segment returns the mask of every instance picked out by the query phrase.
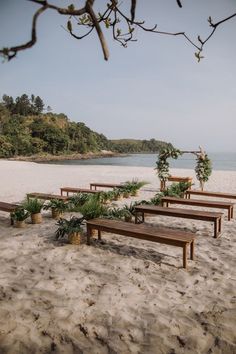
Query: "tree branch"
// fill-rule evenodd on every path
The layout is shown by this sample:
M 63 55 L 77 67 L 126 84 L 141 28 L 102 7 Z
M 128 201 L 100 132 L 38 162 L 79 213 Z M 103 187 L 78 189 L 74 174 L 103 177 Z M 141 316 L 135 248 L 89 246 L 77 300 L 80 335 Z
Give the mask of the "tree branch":
M 0 49 L 0 55 L 10 60 L 15 57 L 18 52 L 30 48 L 34 46 L 37 40 L 37 33 L 36 31 L 37 21 L 40 15 L 47 10 L 50 9 L 55 11 L 61 15 L 69 16 L 69 19 L 67 23 L 67 30 L 73 38 L 79 40 L 88 36 L 95 28 L 103 51 L 105 61 L 109 59 L 109 54 L 108 47 L 102 30 L 100 24 L 104 24 L 107 29 L 112 28 L 112 33 L 113 39 L 119 43 L 124 47 L 127 47 L 127 43 L 131 41 L 137 41 L 134 37 L 135 29 L 139 28 L 145 31 L 161 35 L 174 36 L 182 36 L 198 51 L 194 54 L 199 62 L 203 57 L 201 54 L 205 45 L 214 34 L 217 28 L 222 24 L 236 17 L 236 13 L 233 14 L 213 24 L 211 17 L 209 17 L 208 21 L 212 29 L 209 35 L 203 40 L 199 35 L 196 41 L 192 40 L 184 31 L 175 32 L 161 31 L 157 29 L 157 25 L 150 28 L 146 27 L 144 21 L 139 21 L 135 20 L 137 0 L 131 0 L 130 16 L 126 16 L 124 12 L 119 9 L 119 5 L 117 0 L 108 0 L 107 8 L 105 10 L 103 14 L 96 15 L 93 8 L 95 0 L 85 0 L 85 5 L 77 10 L 72 3 L 66 8 L 62 8 L 55 5 L 51 4 L 46 0 L 27 0 L 30 2 L 41 6 L 35 13 L 33 16 L 31 34 L 31 39 L 24 44 L 12 47 Z M 85 34 L 77 35 L 74 32 L 71 20 L 76 20 L 76 25 L 89 28 Z M 178 6 L 182 9 L 182 0 L 176 0 Z M 124 32 L 122 34 L 122 30 L 118 24 L 121 23 L 121 27 L 126 27 Z

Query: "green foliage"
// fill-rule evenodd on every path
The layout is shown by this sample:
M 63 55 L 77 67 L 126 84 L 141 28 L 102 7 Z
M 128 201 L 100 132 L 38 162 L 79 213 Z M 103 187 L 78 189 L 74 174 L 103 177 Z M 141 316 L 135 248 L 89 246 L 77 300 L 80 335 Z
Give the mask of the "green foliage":
M 64 237 L 65 235 L 69 235 L 75 232 L 81 232 L 82 230 L 82 226 L 84 219 L 83 217 L 78 218 L 73 216 L 69 220 L 62 218 L 55 224 L 58 226 L 59 226 L 55 233 L 57 239 Z
M 24 202 L 23 205 L 24 209 L 25 209 L 31 214 L 35 214 L 40 213 L 44 205 L 44 202 L 36 198 L 30 198 Z
M 54 199 L 50 200 L 47 204 L 46 203 L 43 207 L 44 210 L 54 209 L 56 211 L 61 212 L 65 212 L 68 208 L 68 203 L 62 200 L 58 199 Z
M 23 221 L 27 219 L 30 215 L 30 213 L 21 206 L 19 206 L 12 214 L 11 212 L 11 216 L 14 221 Z
M 155 152 L 164 147 L 170 147 L 171 145 L 154 139 L 148 140 L 122 140 L 110 141 L 104 135 L 93 131 L 82 122 L 70 122 L 66 115 L 62 114 L 55 114 L 50 112 L 43 114 L 44 106 L 44 102 L 39 96 L 31 95 L 30 99 L 25 93 L 14 100 L 12 96 L 3 95 L 0 105 L 0 157 L 28 156 L 36 154 L 45 154 L 62 155 L 76 153 L 100 152 L 102 150 L 110 150 L 116 152 L 127 153 L 150 152 Z
M 144 181 L 139 181 L 136 179 L 134 179 L 130 181 L 126 181 L 119 189 L 121 193 L 124 197 L 128 197 L 130 195 L 135 196 L 140 188 L 145 185 L 149 183 Z
M 207 182 L 212 172 L 212 166 L 211 161 L 208 156 L 207 154 L 199 154 L 197 157 L 197 163 L 195 169 L 196 176 L 199 181 L 200 181 L 201 187 L 203 190 L 204 183 Z
M 39 96 L 35 97 L 36 96 L 32 95 L 30 100 L 27 94 L 23 94 L 22 96 L 18 96 L 15 100 L 10 96 L 4 94 L 2 98 L 3 99 L 3 103 L 8 110 L 9 110 L 11 114 L 17 114 L 21 115 L 26 116 L 30 114 L 39 114 L 43 112 L 44 105 L 43 101 Z
M 118 152 L 121 153 L 144 153 L 146 152 L 150 153 L 154 153 L 159 151 L 164 148 L 170 148 L 173 146 L 169 143 L 168 143 L 154 139 L 146 140 L 125 139 L 121 139 L 119 140 L 111 140 L 113 146 L 113 150 Z
M 158 159 L 156 163 L 156 168 L 160 181 L 166 181 L 170 175 L 169 172 L 169 162 L 167 161 L 169 158 L 176 159 L 182 154 L 181 151 L 172 147 L 168 148 L 161 149 L 158 155 Z
M 184 195 L 186 191 L 191 185 L 191 183 L 187 182 L 181 182 L 179 183 L 174 183 L 163 191 L 158 193 L 150 200 L 151 204 L 158 205 L 160 205 L 162 197 L 167 196 L 173 197 L 177 197 L 181 198 L 185 196 Z
M 91 194 L 87 193 L 78 193 L 70 197 L 68 205 L 70 211 L 79 211 L 80 207 L 92 197 Z
M 124 210 L 123 212 L 122 208 L 118 207 L 111 207 L 109 208 L 108 208 L 106 212 L 103 216 L 108 219 L 113 219 L 118 220 L 123 218 L 124 216 Z
M 106 214 L 107 210 L 107 208 L 103 205 L 99 199 L 99 195 L 94 195 L 79 208 L 79 211 L 83 216 L 85 220 L 88 220 L 100 217 L 105 214 Z

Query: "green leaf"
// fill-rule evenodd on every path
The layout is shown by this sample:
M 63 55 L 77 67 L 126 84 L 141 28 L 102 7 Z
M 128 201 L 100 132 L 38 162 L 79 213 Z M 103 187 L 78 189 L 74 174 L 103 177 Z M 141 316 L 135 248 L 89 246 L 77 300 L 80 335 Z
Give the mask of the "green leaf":
M 74 4 L 70 4 L 68 7 L 69 12 L 70 11 L 74 11 L 75 9 L 75 8 Z
M 72 30 L 72 24 L 70 20 L 67 22 L 67 28 L 70 33 Z

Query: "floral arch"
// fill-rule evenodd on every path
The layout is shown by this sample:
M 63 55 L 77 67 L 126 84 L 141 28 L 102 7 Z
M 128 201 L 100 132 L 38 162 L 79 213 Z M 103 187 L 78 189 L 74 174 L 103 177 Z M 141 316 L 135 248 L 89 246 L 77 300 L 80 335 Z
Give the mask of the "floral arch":
M 169 158 L 176 159 L 185 153 L 190 153 L 196 155 L 196 162 L 195 171 L 197 180 L 199 181 L 201 190 L 203 190 L 205 182 L 207 182 L 212 172 L 212 165 L 211 161 L 205 151 L 199 146 L 199 151 L 182 151 L 173 147 L 174 148 L 165 148 L 161 150 L 158 155 L 158 159 L 156 163 L 156 167 L 157 173 L 161 183 L 165 183 L 171 175 L 170 176 L 169 169 L 170 165 L 168 161 Z

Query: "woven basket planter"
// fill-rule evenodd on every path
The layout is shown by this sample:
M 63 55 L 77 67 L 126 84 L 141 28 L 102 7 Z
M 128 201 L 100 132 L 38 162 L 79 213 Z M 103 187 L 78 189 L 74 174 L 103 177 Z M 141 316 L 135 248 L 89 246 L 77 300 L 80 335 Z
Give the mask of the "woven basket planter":
M 53 219 L 57 219 L 56 220 L 60 219 L 63 215 L 63 213 L 59 211 L 54 209 L 53 207 L 51 210 L 52 215 L 51 213 Z
M 81 234 L 79 232 L 75 232 L 69 235 L 68 236 L 68 240 L 70 244 L 76 245 L 80 245 L 81 243 Z
M 18 228 L 24 228 L 26 225 L 24 220 L 22 221 L 16 220 L 15 223 L 15 227 Z
M 31 218 L 32 224 L 38 224 L 42 223 L 42 217 L 41 213 L 37 213 L 35 214 L 31 214 Z

